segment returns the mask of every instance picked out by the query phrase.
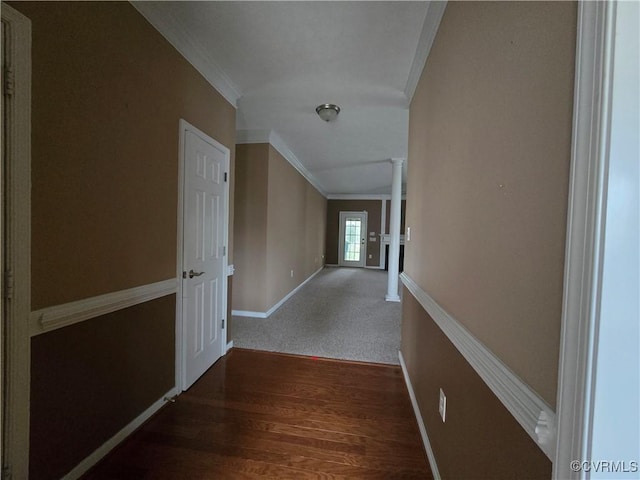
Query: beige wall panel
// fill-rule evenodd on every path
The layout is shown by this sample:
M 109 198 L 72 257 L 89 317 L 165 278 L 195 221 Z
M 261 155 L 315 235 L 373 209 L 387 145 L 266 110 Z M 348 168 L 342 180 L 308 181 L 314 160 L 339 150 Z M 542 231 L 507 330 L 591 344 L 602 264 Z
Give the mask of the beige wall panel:
M 305 253 L 303 259 L 303 277 L 307 278 L 324 265 L 324 250 L 326 218 L 326 210 L 327 200 L 309 183 L 305 181 L 305 192 L 306 196 L 305 211 Z
M 236 272 L 234 276 L 233 309 L 263 312 L 267 311 L 323 265 L 325 229 L 326 225 L 326 199 L 269 144 L 237 145 L 236 193 Z
M 176 259 L 179 118 L 184 118 L 232 150 L 232 162 L 235 148 L 235 111 L 131 5 L 125 2 L 27 2 L 11 4 L 31 19 L 33 32 L 32 137 L 32 308 L 37 309 L 175 277 Z
M 174 386 L 175 331 L 175 296 L 174 294 L 32 338 L 31 419 L 30 446 L 30 479 L 59 479 L 166 393 Z
M 269 144 L 250 144 L 248 145 L 237 145 L 236 152 L 235 236 L 236 249 L 234 262 L 235 268 L 232 300 L 233 310 L 264 311 L 268 309 L 266 292 L 267 258 L 267 191 L 269 160 Z
M 267 303 L 269 309 L 284 297 L 305 279 L 304 274 L 303 259 L 305 247 L 306 180 L 270 145 L 269 154 L 268 213 L 267 236 Z
M 401 348 L 441 476 L 445 479 L 489 479 L 493 480 L 530 479 L 551 479 L 551 463 L 544 454 L 451 343 L 407 289 L 403 290 L 402 337 Z M 438 409 L 440 388 L 447 397 L 446 422 L 442 422 Z
M 339 217 L 341 211 L 366 211 L 368 224 L 366 233 L 367 239 L 367 253 L 366 266 L 378 267 L 380 263 L 380 251 L 381 215 L 382 202 L 379 200 L 328 200 L 327 205 L 327 232 L 326 237 L 327 257 L 326 264 L 338 264 L 339 234 Z M 369 232 L 375 232 L 376 238 L 376 242 L 371 242 L 369 238 Z M 367 258 L 369 254 L 373 257 L 371 259 Z
M 179 118 L 183 118 L 231 149 L 230 188 L 233 199 L 235 140 L 235 111 L 131 5 L 125 2 L 12 2 L 32 23 L 32 310 L 176 277 Z M 32 341 L 31 418 L 31 466 L 33 478 L 58 478 L 166 393 L 174 383 L 175 296 L 168 297 L 35 337 Z M 233 238 L 233 208 L 230 204 L 231 242 Z
M 449 2 L 410 109 L 408 200 L 407 225 L 412 228 L 412 237 L 405 254 L 405 270 L 426 291 L 553 406 L 556 393 L 571 132 L 576 23 L 576 4 L 567 2 Z

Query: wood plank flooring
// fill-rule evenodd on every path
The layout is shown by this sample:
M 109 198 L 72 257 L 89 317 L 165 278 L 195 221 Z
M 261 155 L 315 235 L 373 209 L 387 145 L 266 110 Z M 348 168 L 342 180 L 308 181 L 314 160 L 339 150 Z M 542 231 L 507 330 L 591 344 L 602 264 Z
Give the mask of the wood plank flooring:
M 396 366 L 357 363 L 254 351 L 235 349 L 219 361 L 192 387 L 163 409 L 84 477 L 88 479 L 294 479 L 432 479 L 400 368 Z

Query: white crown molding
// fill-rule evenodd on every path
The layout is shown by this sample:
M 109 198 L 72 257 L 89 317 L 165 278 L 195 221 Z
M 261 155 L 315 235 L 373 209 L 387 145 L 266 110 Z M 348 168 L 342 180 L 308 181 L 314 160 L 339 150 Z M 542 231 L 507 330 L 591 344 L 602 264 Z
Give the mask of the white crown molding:
M 241 95 L 241 91 L 207 53 L 206 49 L 192 37 L 187 28 L 176 18 L 167 14 L 161 2 L 131 1 L 132 5 L 181 54 L 231 105 L 237 108 L 237 102 Z
M 398 351 L 399 360 L 405 382 L 410 398 L 421 436 L 434 480 L 439 480 L 441 479 L 434 453 L 429 440 L 426 429 L 417 400 L 405 362 L 402 352 Z
M 30 314 L 30 335 L 34 336 L 110 313 L 177 292 L 177 282 L 174 277 L 163 281 L 102 295 L 80 300 L 35 311 Z
M 236 144 L 249 144 L 270 143 L 270 137 L 271 131 L 267 129 L 265 130 L 237 130 L 236 135 Z
M 112 450 L 116 447 L 139 428 L 158 411 L 171 399 L 180 393 L 177 388 L 173 388 L 150 406 L 137 417 L 123 428 L 87 457 L 62 478 L 65 480 L 75 480 L 81 478 L 85 473 L 102 459 Z
M 326 193 L 321 185 L 315 177 L 299 160 L 286 144 L 282 138 L 273 130 L 238 130 L 236 133 L 236 143 L 242 144 L 268 143 L 272 146 L 303 176 L 309 183 L 315 187 L 322 196 L 327 197 Z
M 319 193 L 326 198 L 327 195 L 322 186 L 314 176 L 299 160 L 282 139 L 275 131 L 272 131 L 269 137 L 271 145 L 312 185 L 317 189 Z
M 327 195 L 327 200 L 378 200 L 376 201 L 389 200 L 392 196 L 389 194 L 336 194 L 331 194 Z
M 326 198 L 329 200 L 376 200 L 380 201 L 385 200 L 391 200 L 391 194 L 328 194 Z M 402 195 L 401 199 L 406 201 L 406 195 Z
M 410 104 L 428 57 L 447 4 L 447 1 L 430 1 L 428 5 L 424 23 L 418 43 L 415 56 L 408 77 L 404 92 Z
M 404 272 L 400 276 L 402 282 L 487 385 L 550 460 L 554 460 L 556 445 L 555 413 L 537 393 L 517 376 L 492 352 L 469 332 L 465 327 L 452 317 Z

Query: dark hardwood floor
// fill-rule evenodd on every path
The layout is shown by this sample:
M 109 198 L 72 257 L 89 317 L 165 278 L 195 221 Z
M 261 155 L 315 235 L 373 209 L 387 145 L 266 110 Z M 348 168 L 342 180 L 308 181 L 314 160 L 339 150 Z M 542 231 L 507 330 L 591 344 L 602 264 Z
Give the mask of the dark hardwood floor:
M 367 479 L 432 479 L 400 368 L 396 366 L 375 365 L 235 349 L 219 361 L 192 387 L 163 409 L 84 477 L 88 479 Z

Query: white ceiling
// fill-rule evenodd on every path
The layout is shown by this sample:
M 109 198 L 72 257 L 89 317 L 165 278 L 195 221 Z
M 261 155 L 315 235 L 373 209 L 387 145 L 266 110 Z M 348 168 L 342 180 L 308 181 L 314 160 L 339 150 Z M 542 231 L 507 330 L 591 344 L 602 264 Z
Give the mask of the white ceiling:
M 355 1 L 334 2 L 135 2 L 134 6 L 237 108 L 238 142 L 270 142 L 325 194 L 390 194 L 391 176 L 390 158 L 407 158 L 408 106 L 444 8 L 440 2 L 380 2 Z M 323 103 L 336 103 L 342 110 L 335 122 L 326 123 L 315 114 L 315 107 Z

